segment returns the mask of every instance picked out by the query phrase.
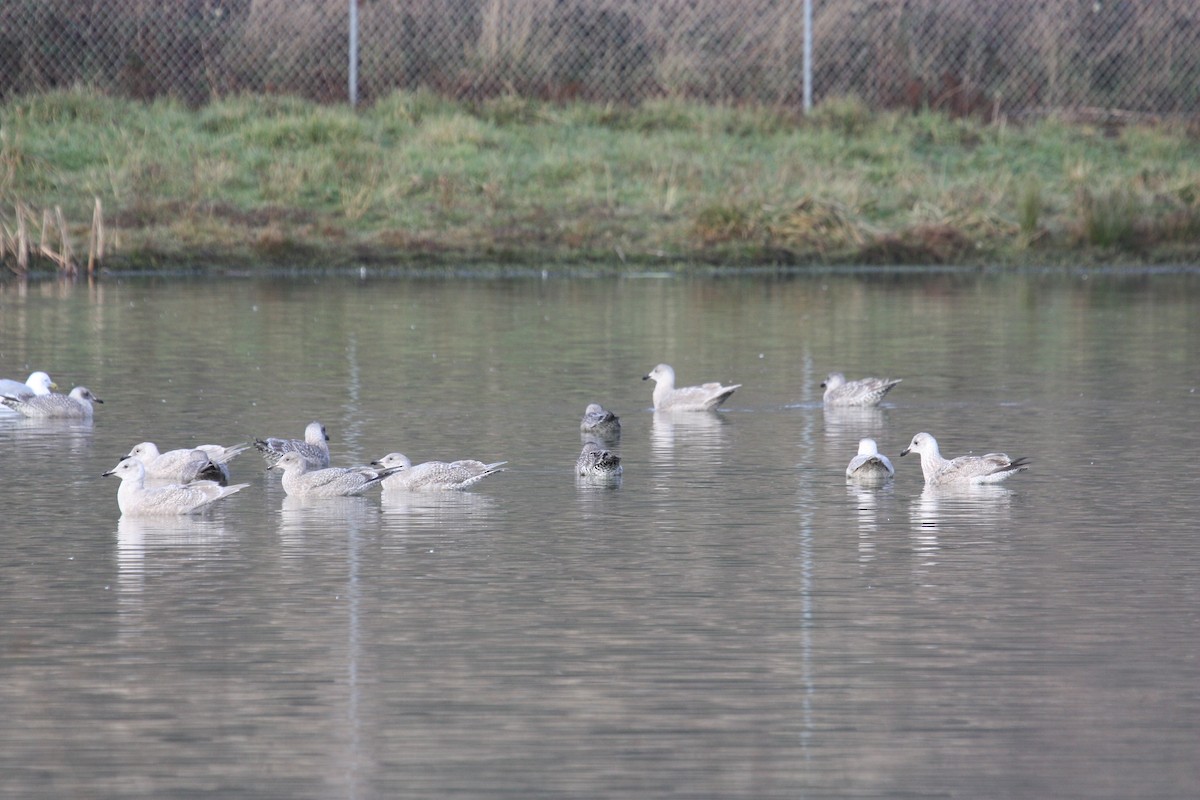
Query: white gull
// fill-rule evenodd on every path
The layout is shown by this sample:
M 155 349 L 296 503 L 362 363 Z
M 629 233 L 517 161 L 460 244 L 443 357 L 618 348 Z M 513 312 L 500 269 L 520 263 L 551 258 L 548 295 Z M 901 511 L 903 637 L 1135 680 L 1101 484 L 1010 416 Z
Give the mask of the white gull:
M 675 373 L 672 367 L 666 364 L 657 364 L 642 380 L 653 379 L 656 383 L 653 395 L 654 410 L 659 411 L 671 410 L 678 411 L 711 411 L 721 405 L 741 384 L 724 386 L 717 382 L 711 382 L 696 386 L 675 388 Z
M 250 447 L 247 443 L 226 447 L 215 445 L 201 445 L 194 448 L 176 449 L 161 453 L 156 444 L 148 441 L 134 446 L 127 455 L 142 462 L 145 467 L 147 477 L 153 480 L 164 480 L 181 483 L 204 479 L 226 482 L 229 478 L 228 461 Z
M 211 503 L 235 493 L 250 484 L 224 486 L 214 481 L 201 480 L 185 484 L 171 484 L 149 488 L 145 484 L 145 466 L 135 458 L 125 457 L 112 469 L 102 474 L 117 476 L 122 480 L 117 493 L 118 505 L 123 515 L 138 516 L 187 514 L 201 509 Z
M 846 477 L 853 480 L 870 482 L 875 481 L 884 481 L 894 476 L 894 467 L 887 457 L 879 453 L 876 441 L 870 438 L 862 438 L 859 443 L 857 455 L 850 461 L 846 469 Z
M 22 399 L 32 396 L 38 396 L 50 394 L 53 389 L 57 389 L 57 385 L 51 379 L 47 373 L 41 371 L 37 371 L 30 374 L 24 383 L 11 379 L 0 379 L 0 396 L 5 396 Z

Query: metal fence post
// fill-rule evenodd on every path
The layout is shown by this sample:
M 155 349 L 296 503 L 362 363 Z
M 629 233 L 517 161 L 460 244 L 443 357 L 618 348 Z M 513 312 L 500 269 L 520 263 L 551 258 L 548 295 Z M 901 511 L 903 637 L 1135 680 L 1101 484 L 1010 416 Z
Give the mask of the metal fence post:
M 349 104 L 353 109 L 357 104 L 357 72 L 358 50 L 358 25 L 357 0 L 349 0 L 349 57 L 348 84 Z
M 803 59 L 803 110 L 806 115 L 811 111 L 812 107 L 813 78 L 812 73 L 812 50 L 813 40 L 812 27 L 813 23 L 812 6 L 812 0 L 804 0 L 803 14 L 804 24 Z

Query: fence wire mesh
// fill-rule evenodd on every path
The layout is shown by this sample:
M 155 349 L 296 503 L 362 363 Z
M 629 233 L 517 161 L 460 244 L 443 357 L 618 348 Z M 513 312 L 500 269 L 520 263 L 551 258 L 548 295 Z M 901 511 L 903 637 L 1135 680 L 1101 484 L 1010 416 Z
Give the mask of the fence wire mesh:
M 358 98 L 366 103 L 396 90 L 426 89 L 460 98 L 482 98 L 508 93 L 555 100 L 579 99 L 633 103 L 661 95 L 731 103 L 801 104 L 803 85 L 803 0 L 358 0 Z M 1006 114 L 1057 109 L 1101 109 L 1156 114 L 1193 114 L 1200 111 L 1200 2 L 1190 0 L 813 0 L 813 99 L 854 96 L 873 107 L 934 107 L 955 113 Z M 349 94 L 349 0 L 5 0 L 0 5 L 0 97 L 80 84 L 135 98 L 170 96 L 198 105 L 233 92 L 291 93 L 323 102 L 345 102 Z

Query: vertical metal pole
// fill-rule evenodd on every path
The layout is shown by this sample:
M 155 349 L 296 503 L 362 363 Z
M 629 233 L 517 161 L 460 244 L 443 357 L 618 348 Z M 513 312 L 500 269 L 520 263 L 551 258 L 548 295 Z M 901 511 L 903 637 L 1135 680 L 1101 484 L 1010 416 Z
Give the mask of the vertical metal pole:
M 353 109 L 357 104 L 357 74 L 358 52 L 358 27 L 357 0 L 349 0 L 349 103 Z
M 806 115 L 812 110 L 812 95 L 813 90 L 812 59 L 813 38 L 812 27 L 813 23 L 812 0 L 804 0 L 803 16 L 804 20 L 803 63 L 803 110 Z

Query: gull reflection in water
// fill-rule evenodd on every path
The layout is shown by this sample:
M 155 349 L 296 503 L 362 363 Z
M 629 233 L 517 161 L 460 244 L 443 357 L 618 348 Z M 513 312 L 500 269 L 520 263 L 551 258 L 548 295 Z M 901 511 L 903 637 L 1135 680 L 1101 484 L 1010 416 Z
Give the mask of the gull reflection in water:
M 575 479 L 576 486 L 581 498 L 588 496 L 595 497 L 605 492 L 613 491 L 621 487 L 624 473 L 615 475 L 580 475 L 576 474 Z
M 385 488 L 382 493 L 381 504 L 383 523 L 386 527 L 403 531 L 448 527 L 462 528 L 469 525 L 486 526 L 494 511 L 496 504 L 493 497 L 468 491 L 413 491 Z
M 668 459 L 673 456 L 677 444 L 681 446 L 694 447 L 700 450 L 709 451 L 721 449 L 724 445 L 729 413 L 712 412 L 654 411 L 651 429 L 651 446 L 654 457 Z
M 860 562 L 866 562 L 874 559 L 876 552 L 875 534 L 878 532 L 881 515 L 886 522 L 894 497 L 894 484 L 889 480 L 865 483 L 847 482 L 847 494 L 855 503 L 857 513 L 859 532 L 858 549 Z
M 216 553 L 228 541 L 224 520 L 191 515 L 179 515 L 156 517 L 123 516 L 118 519 L 117 536 L 117 558 L 120 575 L 143 575 L 147 553 L 165 553 L 189 559 L 204 558 Z
M 824 433 L 829 442 L 852 444 L 855 449 L 860 439 L 864 437 L 877 438 L 884 425 L 884 411 L 877 407 L 833 407 L 824 407 Z
M 985 524 L 990 525 L 1009 520 L 1013 490 L 995 485 L 971 485 L 962 486 L 926 487 L 911 507 L 910 516 L 915 529 L 930 529 L 956 522 L 967 524 Z
M 90 446 L 93 432 L 93 419 L 29 418 L 13 413 L 0 416 L 0 423 L 16 445 L 24 447 L 36 447 L 49 442 L 60 454 L 64 451 L 74 454 L 81 454 Z
M 284 548 L 302 546 L 306 534 L 323 535 L 360 529 L 374 524 L 378 517 L 377 507 L 368 498 L 360 496 L 325 498 L 307 498 L 286 496 L 282 503 L 280 513 L 280 529 L 281 542 Z
M 226 545 L 229 538 L 222 520 L 190 515 L 155 517 L 123 516 L 117 522 L 117 589 L 123 611 L 128 612 L 140 607 L 141 596 L 145 589 L 145 575 L 157 563 L 159 572 L 167 571 L 182 561 L 201 560 L 217 556 Z

